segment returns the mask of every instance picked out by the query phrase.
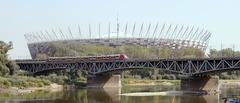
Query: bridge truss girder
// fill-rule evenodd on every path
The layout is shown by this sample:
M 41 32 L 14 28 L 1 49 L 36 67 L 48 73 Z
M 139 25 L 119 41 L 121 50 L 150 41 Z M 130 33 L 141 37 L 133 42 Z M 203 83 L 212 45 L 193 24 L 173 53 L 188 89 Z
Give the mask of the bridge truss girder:
M 116 71 L 120 71 L 136 69 L 144 69 L 151 68 L 158 69 L 169 72 L 185 75 L 191 76 L 198 75 L 206 75 L 215 74 L 219 72 L 222 72 L 236 70 L 240 69 L 240 58 L 220 58 L 208 59 L 204 58 L 206 59 L 175 59 L 169 60 L 165 59 L 153 60 L 137 60 L 115 61 L 77 61 L 75 60 L 69 61 L 53 62 L 45 60 L 39 61 L 33 61 L 35 60 L 29 61 L 17 61 L 17 63 L 20 67 L 22 70 L 27 71 L 34 74 L 35 73 L 39 73 L 51 70 L 58 70 L 69 69 L 73 68 L 78 70 L 87 72 L 89 74 L 95 75 L 110 72 Z

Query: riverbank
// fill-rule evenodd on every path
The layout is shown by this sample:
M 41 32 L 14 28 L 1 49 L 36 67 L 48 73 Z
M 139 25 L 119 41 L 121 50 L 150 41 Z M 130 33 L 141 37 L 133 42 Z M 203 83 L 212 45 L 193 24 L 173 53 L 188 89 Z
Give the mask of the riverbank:
M 50 84 L 45 86 L 37 87 L 10 87 L 6 88 L 0 87 L 0 94 L 5 94 L 17 95 L 26 94 L 38 91 L 46 91 L 53 92 L 62 91 L 64 89 L 79 88 L 79 86 L 69 85 L 65 86 L 54 83 L 52 83 Z M 180 86 L 181 81 L 179 80 L 149 80 L 131 79 L 123 79 L 122 82 L 122 86 L 157 86 Z M 220 88 L 240 88 L 240 80 L 220 80 Z M 87 85 L 81 85 L 81 87 L 85 87 Z
M 19 95 L 24 94 L 30 93 L 38 91 L 44 91 L 55 92 L 63 90 L 63 85 L 59 85 L 55 83 L 53 83 L 47 86 L 39 87 L 30 87 L 24 88 L 14 87 L 4 88 L 0 88 L 0 93 L 3 94 Z
M 38 78 L 29 76 L 22 76 L 14 75 L 12 76 L 0 77 L 0 93 L 3 94 L 10 94 L 14 95 L 23 94 L 29 93 L 41 90 L 50 91 L 58 91 L 63 89 L 63 86 L 49 80 L 45 79 Z
M 125 86 L 154 86 L 158 85 L 169 86 L 179 86 L 181 82 L 180 80 L 147 80 L 131 79 L 126 79 L 122 80 L 122 85 Z M 219 81 L 220 83 L 220 88 L 240 88 L 240 80 L 221 80 Z
M 125 79 L 123 80 L 122 81 L 122 85 L 125 86 L 151 86 L 160 85 L 169 86 L 180 85 L 180 80 L 147 80 L 133 79 Z
M 220 80 L 220 88 L 240 88 L 240 80 Z

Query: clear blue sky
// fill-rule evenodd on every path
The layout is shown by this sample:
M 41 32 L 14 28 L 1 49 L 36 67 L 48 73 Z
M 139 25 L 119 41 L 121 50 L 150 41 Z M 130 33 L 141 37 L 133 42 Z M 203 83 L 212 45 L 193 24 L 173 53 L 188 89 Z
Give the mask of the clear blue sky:
M 240 6 L 240 0 L 164 0 L 166 1 L 160 0 L 0 0 L 0 39 L 7 42 L 12 41 L 14 45 L 14 49 L 10 51 L 9 55 L 13 58 L 29 56 L 27 45 L 23 35 L 26 33 L 59 27 L 76 26 L 79 24 L 93 24 L 115 22 L 118 13 L 120 22 L 125 22 L 152 22 L 150 23 L 160 22 L 159 23 L 192 25 L 198 27 L 208 29 L 212 34 L 210 45 L 213 48 L 220 48 L 220 44 L 223 43 L 223 47 L 231 47 L 231 45 L 235 44 L 236 49 L 240 50 Z

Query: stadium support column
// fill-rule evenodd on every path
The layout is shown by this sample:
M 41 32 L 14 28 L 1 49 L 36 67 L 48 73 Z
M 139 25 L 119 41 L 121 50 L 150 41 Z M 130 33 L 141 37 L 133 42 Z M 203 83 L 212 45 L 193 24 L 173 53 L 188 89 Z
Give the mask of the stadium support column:
M 209 94 L 211 94 L 219 92 L 219 78 L 216 76 L 192 76 L 190 77 L 182 78 L 181 81 L 181 89 L 185 91 L 201 92 Z
M 116 87 L 121 87 L 121 74 L 119 73 L 105 73 L 107 74 L 95 75 L 91 75 L 90 77 L 90 74 L 87 78 L 87 87 L 99 88 L 103 88 Z

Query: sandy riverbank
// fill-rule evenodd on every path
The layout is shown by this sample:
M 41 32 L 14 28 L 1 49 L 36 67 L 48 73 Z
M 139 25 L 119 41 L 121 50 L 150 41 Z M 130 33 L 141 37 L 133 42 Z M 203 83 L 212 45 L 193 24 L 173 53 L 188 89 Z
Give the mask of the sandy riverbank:
M 0 88 L 0 93 L 4 94 L 5 93 L 15 95 L 19 95 L 28 93 L 32 93 L 33 92 L 42 90 L 45 91 L 55 92 L 63 90 L 63 86 L 61 85 L 59 85 L 54 83 L 52 84 L 48 85 L 50 86 L 38 87 L 23 88 L 12 87 L 8 88 Z
M 220 88 L 240 88 L 240 80 L 220 80 Z
M 140 80 L 130 79 L 128 80 L 123 80 L 122 83 L 124 86 L 154 86 L 158 85 L 167 86 L 180 86 L 181 81 L 179 80 Z M 219 81 L 220 87 L 221 88 L 240 88 L 240 80 L 221 80 Z
M 157 85 L 170 86 L 179 85 L 180 84 L 180 80 L 140 80 L 130 79 L 126 79 L 128 80 L 123 80 L 122 82 L 123 86 L 153 86 Z

